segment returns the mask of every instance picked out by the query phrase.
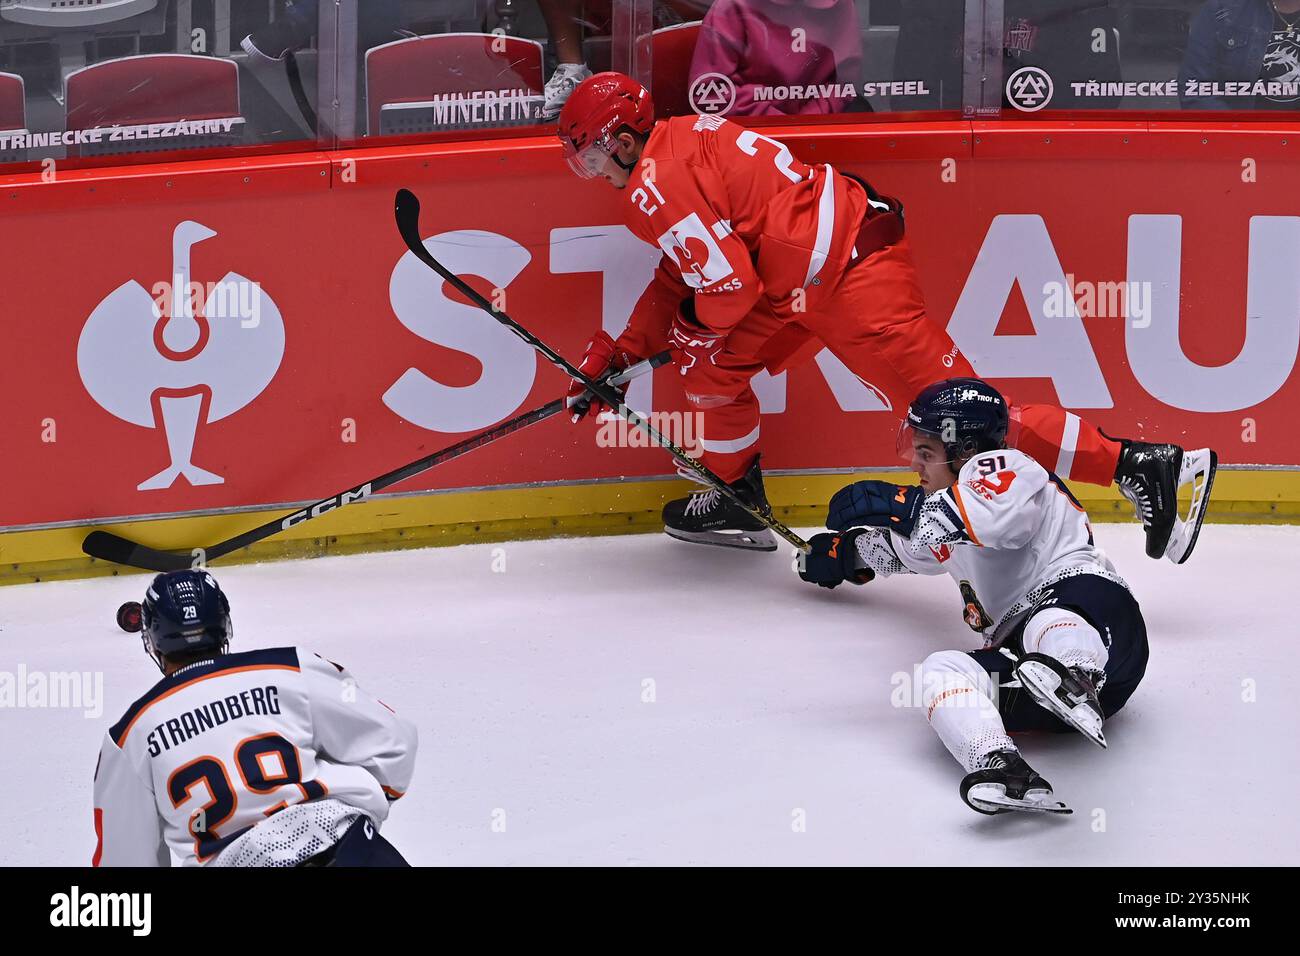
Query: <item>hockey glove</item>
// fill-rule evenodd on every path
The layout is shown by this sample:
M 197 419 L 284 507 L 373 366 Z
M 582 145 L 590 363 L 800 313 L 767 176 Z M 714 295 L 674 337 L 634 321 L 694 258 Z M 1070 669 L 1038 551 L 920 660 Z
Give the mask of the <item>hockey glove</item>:
M 725 340 L 725 336 L 708 329 L 700 323 L 695 313 L 694 296 L 682 300 L 670 326 L 668 337 L 669 344 L 676 354 L 675 358 L 682 376 L 698 364 L 714 362 Z
M 601 379 L 620 372 L 636 362 L 638 358 L 619 346 L 603 329 L 594 336 L 588 344 L 582 360 L 577 367 L 589 378 Z M 587 391 L 579 381 L 573 380 L 568 387 L 566 399 L 571 415 L 572 422 L 576 423 L 592 412 L 598 414 L 607 407 L 605 403 Z M 623 392 L 616 388 L 615 392 L 622 398 Z
M 821 533 L 813 536 L 810 540 L 811 551 L 802 557 L 799 575 L 802 580 L 832 589 L 845 581 L 857 584 L 865 584 L 875 577 L 874 571 L 867 567 L 859 568 L 856 563 L 857 555 L 856 539 L 867 531 L 859 528 L 845 533 Z
M 826 527 L 839 530 L 863 526 L 888 528 L 905 537 L 910 537 L 924 499 L 924 490 L 918 486 L 901 486 L 873 480 L 853 483 L 841 489 L 830 500 Z

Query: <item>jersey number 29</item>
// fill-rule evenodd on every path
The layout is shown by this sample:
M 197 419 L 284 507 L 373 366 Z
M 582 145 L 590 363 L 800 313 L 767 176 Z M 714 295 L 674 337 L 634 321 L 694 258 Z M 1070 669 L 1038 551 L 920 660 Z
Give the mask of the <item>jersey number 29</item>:
M 203 756 L 191 761 L 174 771 L 167 782 L 167 791 L 174 807 L 178 808 L 194 799 L 193 789 L 202 783 L 210 799 L 190 814 L 188 828 L 195 841 L 196 858 L 203 863 L 226 844 L 225 837 L 217 831 L 233 816 L 238 804 L 237 794 L 225 764 L 214 756 Z M 256 794 L 269 794 L 281 787 L 293 786 L 298 788 L 296 803 L 325 796 L 326 788 L 317 781 L 303 781 L 301 763 L 297 747 L 279 734 L 270 733 L 247 738 L 235 746 L 234 763 L 244 790 Z M 281 800 L 263 812 L 268 816 L 289 804 L 290 800 Z M 272 762 L 279 763 L 272 769 L 267 766 Z

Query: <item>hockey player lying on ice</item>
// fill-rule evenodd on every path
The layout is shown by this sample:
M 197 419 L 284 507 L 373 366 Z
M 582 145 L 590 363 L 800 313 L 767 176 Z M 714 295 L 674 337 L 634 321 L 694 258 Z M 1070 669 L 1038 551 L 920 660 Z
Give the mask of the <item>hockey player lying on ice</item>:
M 976 374 L 939 323 L 927 315 L 904 229 L 901 204 L 827 164 L 805 165 L 782 144 L 716 116 L 685 116 L 657 122 L 648 92 L 625 74 L 600 73 L 579 84 L 560 113 L 558 132 L 570 165 L 579 176 L 603 179 L 624 192 L 623 219 L 632 233 L 664 253 L 658 269 L 617 341 L 601 331 L 588 344 L 580 369 L 592 378 L 673 346 L 686 398 L 702 415 L 702 462 L 761 511 L 768 509 L 759 464 L 760 413 L 749 379 L 763 368 L 774 374 L 810 359 L 825 346 L 896 410 L 926 385 L 947 377 Z M 1111 439 L 1055 405 L 1013 407 L 1012 445 L 1055 468 L 1061 477 L 1104 486 L 1115 482 L 1134 504 L 1146 530 L 1148 555 L 1181 562 L 1191 555 L 1213 478 L 1215 457 L 1208 449 L 1187 453 L 1173 445 Z M 684 540 L 766 550 L 777 548 L 770 530 L 711 488 L 668 503 L 663 512 L 666 533 Z M 1177 514 L 1176 489 L 1190 481 L 1196 493 L 1185 522 Z M 584 390 L 576 383 L 569 394 L 581 400 Z
M 1105 748 L 1103 721 L 1121 708 L 1141 681 L 1148 659 L 1147 635 L 1139 606 L 1102 551 L 1095 546 L 1086 514 L 1058 477 L 1022 452 L 1006 448 L 1007 404 L 997 390 L 977 379 L 950 379 L 925 388 L 909 408 L 900 440 L 920 478 L 920 487 L 865 480 L 848 486 L 832 497 L 826 526 L 838 530 L 813 536 L 802 579 L 832 588 L 845 580 L 860 584 L 896 573 L 949 574 L 960 584 L 967 623 L 985 636 L 984 649 L 970 652 L 943 651 L 932 654 L 922 664 L 922 702 L 932 727 L 967 774 L 961 784 L 961 797 L 979 813 L 996 813 L 1016 809 L 1070 813 L 1020 755 L 1007 732 L 1076 730 Z
M 156 576 L 142 605 L 143 643 L 165 676 L 110 729 L 102 745 L 94 782 L 95 866 L 168 866 L 171 854 L 187 866 L 407 866 L 397 850 L 377 832 L 393 801 L 402 796 L 413 775 L 417 741 L 416 727 L 360 688 L 345 668 L 292 646 L 227 654 L 231 628 L 228 600 L 210 573 L 188 569 Z

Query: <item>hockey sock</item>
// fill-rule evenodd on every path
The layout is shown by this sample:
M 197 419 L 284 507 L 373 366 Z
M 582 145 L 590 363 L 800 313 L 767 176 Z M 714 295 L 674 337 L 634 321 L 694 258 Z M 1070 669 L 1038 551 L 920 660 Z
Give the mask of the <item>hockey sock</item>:
M 951 754 L 968 773 L 980 768 L 984 757 L 995 750 L 1016 749 L 1006 731 L 994 701 L 995 691 L 991 676 L 968 655 L 960 651 L 951 650 L 932 653 L 922 664 L 922 700 L 929 722 Z
M 1023 630 L 1022 645 L 1025 652 L 1045 654 L 1059 661 L 1067 667 L 1076 667 L 1096 673 L 1102 673 L 1108 660 L 1108 651 L 1098 631 L 1077 613 L 1065 609 L 1049 607 L 1033 615 Z

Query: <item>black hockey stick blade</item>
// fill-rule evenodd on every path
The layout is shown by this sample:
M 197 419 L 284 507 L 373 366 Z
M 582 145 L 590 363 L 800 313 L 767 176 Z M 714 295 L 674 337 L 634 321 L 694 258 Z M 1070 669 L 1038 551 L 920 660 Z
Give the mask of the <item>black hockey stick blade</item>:
M 194 565 L 193 555 L 183 555 L 156 550 L 111 533 L 98 530 L 89 533 L 83 542 L 83 552 L 98 559 L 132 567 L 159 572 L 188 569 Z

